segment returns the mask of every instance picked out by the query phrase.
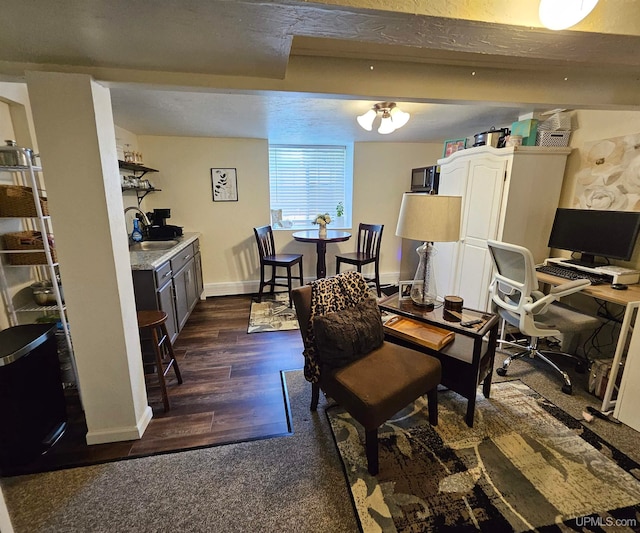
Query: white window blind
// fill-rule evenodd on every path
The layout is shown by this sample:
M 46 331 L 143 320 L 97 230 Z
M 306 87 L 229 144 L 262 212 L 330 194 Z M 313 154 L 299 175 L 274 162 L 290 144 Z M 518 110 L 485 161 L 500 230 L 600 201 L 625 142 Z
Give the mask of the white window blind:
M 311 221 L 315 219 L 317 214 L 329 213 L 336 222 L 331 224 L 334 228 L 341 226 L 345 216 L 337 219 L 336 208 L 341 201 L 347 212 L 347 181 L 346 174 L 347 150 L 345 146 L 269 145 L 270 203 L 272 212 L 281 210 L 281 219 L 285 225 L 279 227 L 312 228 Z

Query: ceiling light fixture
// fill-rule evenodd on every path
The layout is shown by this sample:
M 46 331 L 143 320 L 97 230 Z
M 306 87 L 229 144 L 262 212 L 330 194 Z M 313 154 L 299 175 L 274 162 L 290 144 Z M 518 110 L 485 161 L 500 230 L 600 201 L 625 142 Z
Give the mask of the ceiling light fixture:
M 541 0 L 539 7 L 539 17 L 542 24 L 549 29 L 554 30 L 563 30 L 575 25 L 586 17 L 595 7 L 599 0 Z
M 410 118 L 410 114 L 400 110 L 394 102 L 382 102 L 376 104 L 364 114 L 357 117 L 358 122 L 362 128 L 368 131 L 372 130 L 374 121 L 379 113 L 381 116 L 381 121 L 378 129 L 378 133 L 383 134 L 389 134 L 405 125 Z

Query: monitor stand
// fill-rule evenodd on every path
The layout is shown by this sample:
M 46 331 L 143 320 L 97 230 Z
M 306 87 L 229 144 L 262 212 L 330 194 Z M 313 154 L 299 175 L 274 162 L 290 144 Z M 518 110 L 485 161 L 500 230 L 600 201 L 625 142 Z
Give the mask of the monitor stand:
M 600 266 L 606 266 L 608 263 L 601 261 L 596 261 L 596 256 L 590 254 L 586 254 L 582 253 L 579 259 L 567 259 L 562 261 L 565 263 L 571 264 L 588 268 L 596 268 Z

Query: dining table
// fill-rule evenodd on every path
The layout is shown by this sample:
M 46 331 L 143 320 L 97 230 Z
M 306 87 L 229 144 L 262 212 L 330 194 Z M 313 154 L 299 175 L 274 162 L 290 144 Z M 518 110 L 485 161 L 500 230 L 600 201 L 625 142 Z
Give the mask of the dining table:
M 292 233 L 294 240 L 301 242 L 315 243 L 317 256 L 316 275 L 318 279 L 326 277 L 326 249 L 327 243 L 334 243 L 348 241 L 351 237 L 351 233 L 345 231 L 335 230 L 327 230 L 326 235 L 320 236 L 318 230 L 306 230 Z

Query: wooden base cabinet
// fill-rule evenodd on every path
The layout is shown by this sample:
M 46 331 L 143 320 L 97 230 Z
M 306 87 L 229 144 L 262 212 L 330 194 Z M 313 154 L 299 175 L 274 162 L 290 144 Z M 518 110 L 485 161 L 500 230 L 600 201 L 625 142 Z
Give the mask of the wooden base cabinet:
M 201 295 L 203 285 L 201 264 L 198 240 L 183 248 L 168 260 L 154 270 L 132 270 L 137 310 L 161 310 L 166 312 L 168 316 L 166 324 L 169 335 L 173 343 L 186 322 Z
M 494 239 L 528 247 L 537 262 L 543 261 L 549 254 L 548 239 L 560 196 L 567 157 L 571 150 L 567 148 L 525 147 L 496 148 L 484 146 L 460 151 L 438 161 L 440 169 L 439 195 L 463 196 L 461 238 L 457 243 L 435 243 L 435 273 L 439 295 L 456 295 L 463 298 L 465 307 L 487 311 L 489 307 L 489 286 L 492 275 L 492 263 L 487 247 L 487 240 Z

